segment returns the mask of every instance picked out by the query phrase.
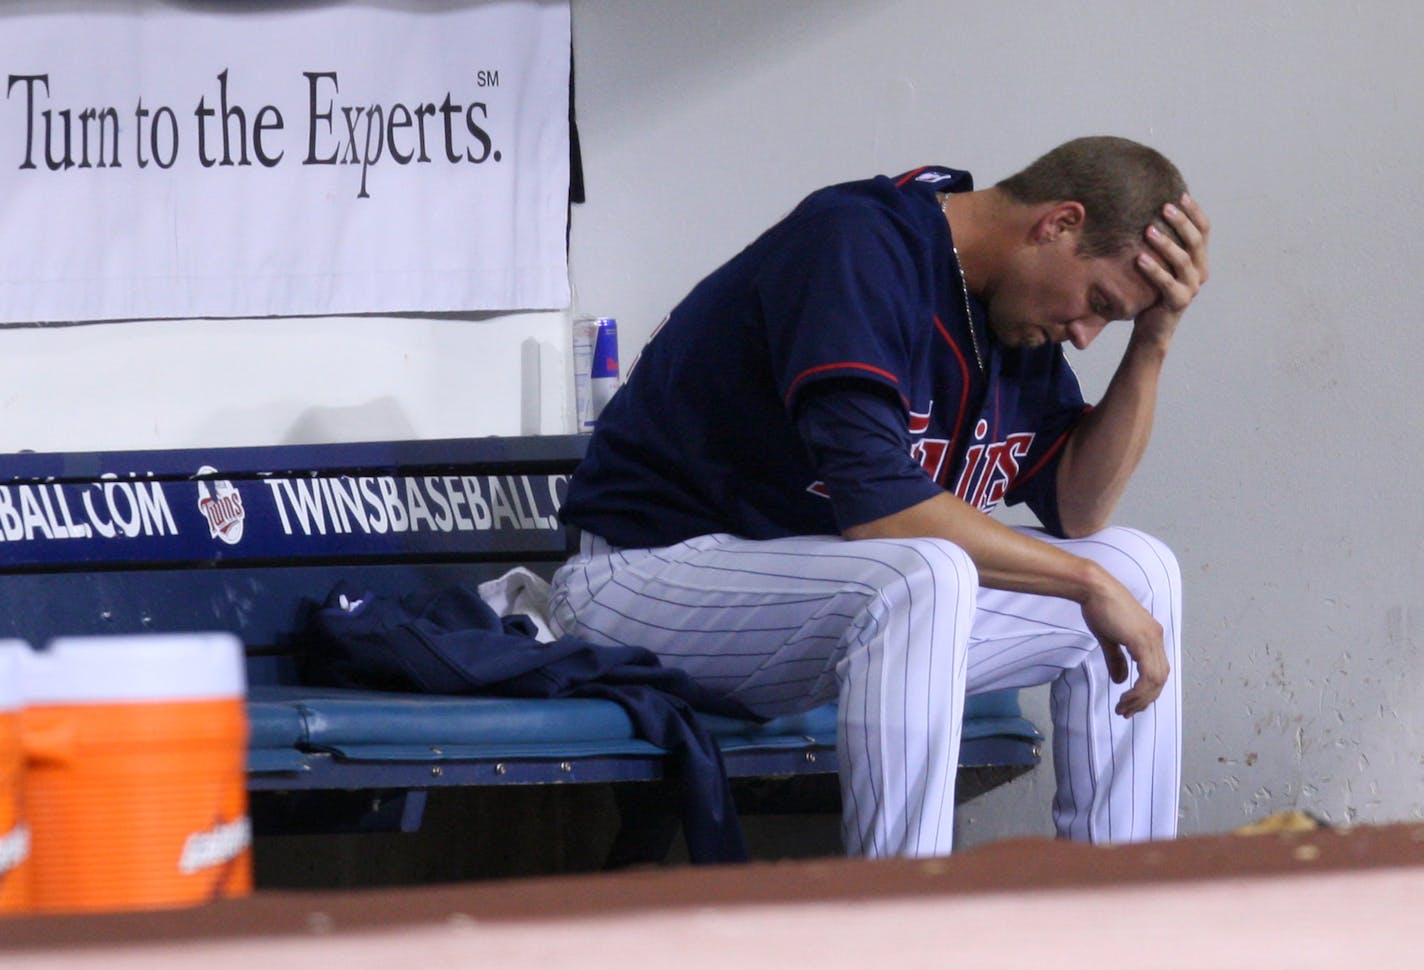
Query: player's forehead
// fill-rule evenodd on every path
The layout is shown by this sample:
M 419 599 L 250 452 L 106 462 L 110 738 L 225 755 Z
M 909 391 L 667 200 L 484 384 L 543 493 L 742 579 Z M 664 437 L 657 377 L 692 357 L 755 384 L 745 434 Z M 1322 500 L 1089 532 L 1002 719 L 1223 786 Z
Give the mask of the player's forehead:
M 1132 247 L 1128 252 L 1108 257 L 1099 257 L 1092 260 L 1094 265 L 1090 274 L 1090 286 L 1112 306 L 1117 319 L 1133 319 L 1156 303 L 1161 293 L 1143 274 L 1136 264 L 1136 259 L 1143 251 L 1143 247 Z

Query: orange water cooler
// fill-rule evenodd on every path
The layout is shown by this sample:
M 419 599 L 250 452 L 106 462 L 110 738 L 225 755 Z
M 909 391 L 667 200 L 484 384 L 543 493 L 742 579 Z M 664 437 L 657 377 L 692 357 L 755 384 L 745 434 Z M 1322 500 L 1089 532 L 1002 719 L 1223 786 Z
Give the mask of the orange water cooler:
M 22 706 L 21 671 L 30 651 L 28 644 L 13 640 L 0 641 L 0 915 L 23 913 L 31 908 L 31 888 L 30 833 L 23 807 L 24 756 L 21 748 L 20 715 Z
M 58 639 L 23 662 L 23 705 L 19 719 L 25 766 L 21 810 L 29 823 L 29 899 L 33 912 L 100 912 L 178 907 L 251 893 L 251 835 L 245 788 L 246 727 L 244 659 L 240 642 L 229 634 L 165 635 Z

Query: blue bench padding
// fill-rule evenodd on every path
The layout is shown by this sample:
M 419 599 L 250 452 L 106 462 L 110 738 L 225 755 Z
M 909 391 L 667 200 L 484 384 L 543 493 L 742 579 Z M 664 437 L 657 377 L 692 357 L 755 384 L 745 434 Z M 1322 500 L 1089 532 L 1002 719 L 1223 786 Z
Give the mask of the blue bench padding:
M 285 685 L 254 685 L 248 694 L 251 731 L 249 770 L 255 773 L 301 770 L 301 752 L 333 754 L 346 761 L 417 762 L 516 760 L 658 755 L 659 748 L 638 738 L 625 711 L 615 702 L 591 699 L 533 700 L 488 697 L 442 696 Z M 788 750 L 831 750 L 835 744 L 836 714 L 834 705 L 825 705 L 806 712 L 757 723 L 707 714 L 702 721 L 725 753 Z M 1008 737 L 1039 743 L 1041 736 L 1033 724 L 1022 717 L 1015 690 L 977 695 L 967 699 L 963 741 Z
M 307 740 L 306 725 L 300 708 L 295 704 L 279 700 L 257 701 L 249 697 L 247 708 L 249 734 L 248 751 L 248 771 L 254 774 L 301 771 L 303 764 L 303 747 Z

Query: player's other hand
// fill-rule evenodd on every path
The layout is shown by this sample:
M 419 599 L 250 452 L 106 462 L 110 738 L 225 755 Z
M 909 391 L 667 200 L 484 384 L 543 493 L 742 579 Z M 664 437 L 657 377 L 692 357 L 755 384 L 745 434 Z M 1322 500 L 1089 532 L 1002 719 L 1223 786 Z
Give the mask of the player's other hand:
M 1110 676 L 1115 683 L 1124 683 L 1129 675 L 1128 655 L 1136 663 L 1137 679 L 1119 699 L 1115 712 L 1124 717 L 1129 717 L 1146 709 L 1161 693 L 1171 671 L 1165 652 L 1162 627 L 1121 584 L 1103 572 L 1099 586 L 1081 603 L 1085 622 L 1101 644 Z
M 1146 245 L 1137 258 L 1138 269 L 1160 292 L 1161 298 L 1135 320 L 1135 336 L 1169 340 L 1182 315 L 1208 279 L 1208 243 L 1211 222 L 1202 208 L 1190 195 L 1184 194 L 1176 205 L 1168 203 L 1162 210 L 1162 218 L 1180 236 L 1183 246 L 1152 224 L 1145 232 Z

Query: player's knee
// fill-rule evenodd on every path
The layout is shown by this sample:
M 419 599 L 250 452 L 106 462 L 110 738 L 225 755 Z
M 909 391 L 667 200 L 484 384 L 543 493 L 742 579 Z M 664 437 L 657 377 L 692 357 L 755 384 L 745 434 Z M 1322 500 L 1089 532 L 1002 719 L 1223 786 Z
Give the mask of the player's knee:
M 1112 527 L 1093 536 L 1092 540 L 1101 552 L 1093 557 L 1131 591 L 1138 600 L 1150 609 L 1156 604 L 1166 604 L 1174 601 L 1181 588 L 1181 575 L 1178 560 L 1170 548 L 1160 540 L 1141 531 L 1125 527 Z
M 955 543 L 940 539 L 919 540 L 929 547 L 923 552 L 929 564 L 928 569 L 934 573 L 936 586 L 962 593 L 976 593 L 979 585 L 979 576 L 976 564 L 967 552 Z
M 903 585 L 935 594 L 952 593 L 959 596 L 968 592 L 971 601 L 979 583 L 977 568 L 968 553 L 951 541 L 933 538 L 908 538 L 904 539 L 859 540 L 858 543 L 874 544 L 874 556 L 884 569 L 879 581 L 882 588 Z

